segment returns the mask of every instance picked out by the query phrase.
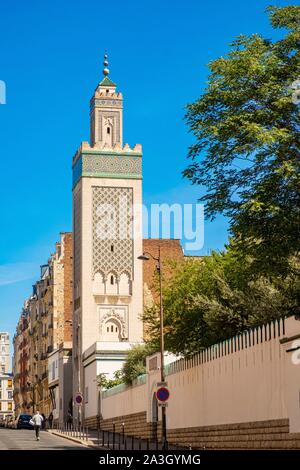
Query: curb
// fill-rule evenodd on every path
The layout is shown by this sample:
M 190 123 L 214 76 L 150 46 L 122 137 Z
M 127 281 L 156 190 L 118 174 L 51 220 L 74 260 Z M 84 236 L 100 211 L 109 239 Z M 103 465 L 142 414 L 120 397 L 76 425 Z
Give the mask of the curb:
M 80 439 L 57 432 L 52 430 L 50 430 L 46 431 L 53 435 L 60 437 L 82 445 L 85 447 L 96 449 L 98 449 L 98 448 L 92 441 L 88 440 L 84 441 Z

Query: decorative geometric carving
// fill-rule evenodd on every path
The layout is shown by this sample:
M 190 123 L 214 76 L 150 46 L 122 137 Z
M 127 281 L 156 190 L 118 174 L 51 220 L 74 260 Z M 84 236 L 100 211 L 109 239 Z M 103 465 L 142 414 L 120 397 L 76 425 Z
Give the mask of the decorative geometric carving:
M 101 106 L 118 107 L 122 108 L 122 100 L 110 99 L 96 99 L 94 102 L 94 106 Z
M 113 129 L 113 140 L 112 142 L 114 146 L 116 143 L 120 143 L 120 112 L 118 111 L 112 111 L 106 110 L 108 111 L 98 111 L 98 136 L 96 140 L 99 142 L 103 142 L 103 136 L 102 132 L 103 126 L 103 120 L 105 120 L 110 119 Z
M 85 155 L 83 160 L 82 173 L 104 173 L 112 174 L 114 173 L 127 175 L 126 174 L 138 175 L 137 176 L 141 175 L 141 157 L 117 156 L 113 155 L 113 156 L 86 155 Z
M 133 276 L 133 231 L 132 222 L 133 192 L 132 188 L 108 187 L 93 187 L 92 193 L 93 201 L 93 278 L 98 271 L 106 276 L 110 273 L 114 272 L 118 279 L 123 272 L 127 272 L 132 280 Z
M 120 332 L 122 340 L 128 338 L 128 306 L 99 306 L 100 320 L 100 335 L 104 334 L 104 325 L 110 320 L 115 320 L 120 327 Z
M 120 156 L 115 154 L 113 155 L 103 155 L 85 154 L 76 161 L 73 170 L 73 186 L 74 188 L 82 176 L 94 176 L 96 177 L 100 175 L 104 177 L 107 175 L 111 177 L 114 175 L 117 177 L 141 178 L 142 174 L 142 159 L 138 156 Z

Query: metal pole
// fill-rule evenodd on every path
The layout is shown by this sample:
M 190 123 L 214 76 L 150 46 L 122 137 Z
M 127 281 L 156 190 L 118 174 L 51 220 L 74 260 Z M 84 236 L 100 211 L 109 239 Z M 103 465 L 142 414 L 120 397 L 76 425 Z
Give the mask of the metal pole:
M 161 366 L 161 382 L 165 382 L 164 363 L 164 323 L 163 300 L 162 277 L 161 251 L 160 245 L 158 251 L 158 270 L 159 274 L 160 294 L 160 344 Z M 162 410 L 162 448 L 167 450 L 168 446 L 167 438 L 166 421 L 166 409 L 163 405 Z
M 113 451 L 115 448 L 115 423 L 113 423 Z

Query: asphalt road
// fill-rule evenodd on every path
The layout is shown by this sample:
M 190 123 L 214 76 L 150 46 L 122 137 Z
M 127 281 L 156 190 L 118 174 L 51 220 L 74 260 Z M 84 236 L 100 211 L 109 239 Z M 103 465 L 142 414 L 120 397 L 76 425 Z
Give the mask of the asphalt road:
M 40 434 L 40 441 L 36 441 L 35 436 L 35 432 L 32 430 L 19 430 L 0 428 L 0 450 L 50 450 L 83 450 L 87 448 L 85 447 L 61 437 L 55 436 L 47 432 L 43 431 Z

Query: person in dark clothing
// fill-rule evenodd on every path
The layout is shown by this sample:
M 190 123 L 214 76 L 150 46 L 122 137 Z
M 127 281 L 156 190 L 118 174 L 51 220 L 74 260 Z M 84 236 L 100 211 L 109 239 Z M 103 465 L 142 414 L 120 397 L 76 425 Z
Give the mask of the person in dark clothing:
M 53 421 L 53 414 L 52 411 L 49 415 L 48 420 L 50 429 L 52 429 Z

